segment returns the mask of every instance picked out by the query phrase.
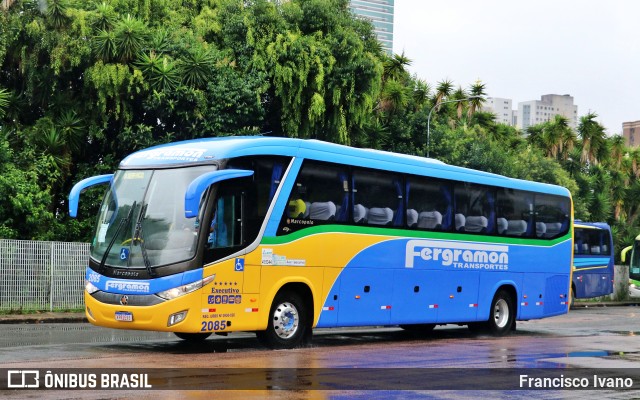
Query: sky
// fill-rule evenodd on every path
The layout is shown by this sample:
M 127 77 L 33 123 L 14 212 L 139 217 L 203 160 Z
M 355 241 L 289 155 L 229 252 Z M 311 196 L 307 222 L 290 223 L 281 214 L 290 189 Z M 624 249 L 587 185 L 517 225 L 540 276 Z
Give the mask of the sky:
M 598 116 L 597 120 L 607 129 L 607 135 L 622 134 L 622 122 L 640 121 L 640 0 L 475 0 L 436 1 L 432 0 L 395 0 L 394 17 L 394 53 L 404 53 L 412 62 L 408 69 L 435 88 L 438 82 L 448 79 L 465 89 L 478 80 L 486 84 L 487 96 L 512 99 L 514 110 L 519 102 L 538 100 L 545 94 L 572 95 L 578 108 L 578 117 L 594 111 Z

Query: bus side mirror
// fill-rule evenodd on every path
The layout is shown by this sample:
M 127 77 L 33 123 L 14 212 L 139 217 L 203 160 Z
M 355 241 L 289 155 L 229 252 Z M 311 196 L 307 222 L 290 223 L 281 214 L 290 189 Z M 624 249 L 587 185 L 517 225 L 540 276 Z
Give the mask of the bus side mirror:
M 70 217 L 75 218 L 77 217 L 77 213 L 79 200 L 80 195 L 83 190 L 92 186 L 100 184 L 109 183 L 112 181 L 114 174 L 105 174 L 84 179 L 74 185 L 69 195 L 69 213 Z
M 632 246 L 627 246 L 629 247 L 625 247 L 621 252 L 621 261 L 622 263 L 626 263 L 626 256 L 628 252 L 632 249 Z
M 225 180 L 246 177 L 253 175 L 255 171 L 248 170 L 229 169 L 225 170 L 214 171 L 201 175 L 192 181 L 187 188 L 185 195 L 185 218 L 193 218 L 197 216 L 200 202 L 202 195 L 208 187 L 215 183 Z

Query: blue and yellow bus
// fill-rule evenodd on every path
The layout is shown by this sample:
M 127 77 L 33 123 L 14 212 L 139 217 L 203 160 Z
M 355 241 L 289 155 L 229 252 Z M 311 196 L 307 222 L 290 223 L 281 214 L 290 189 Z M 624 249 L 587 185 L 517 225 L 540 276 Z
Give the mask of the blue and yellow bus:
M 576 220 L 574 224 L 574 265 L 572 281 L 572 298 L 592 298 L 607 295 L 613 293 L 614 265 L 614 258 L 613 241 L 610 226 L 603 222 L 584 222 Z
M 116 173 L 88 178 L 75 185 L 70 194 L 70 215 L 75 218 L 81 190 L 103 182 L 109 186 L 98 214 L 86 278 L 86 315 L 92 324 L 113 328 L 169 331 L 186 340 L 202 340 L 212 333 L 223 334 L 234 331 L 255 331 L 260 340 L 272 348 L 291 348 L 309 340 L 313 328 L 328 327 L 398 325 L 408 329 L 431 330 L 436 324 L 466 324 L 502 335 L 515 328 L 515 321 L 541 318 L 567 313 L 571 280 L 573 216 L 571 195 L 567 189 L 448 165 L 435 160 L 368 149 L 359 149 L 313 140 L 259 137 L 233 137 L 195 140 L 163 145 L 139 151 L 123 159 Z

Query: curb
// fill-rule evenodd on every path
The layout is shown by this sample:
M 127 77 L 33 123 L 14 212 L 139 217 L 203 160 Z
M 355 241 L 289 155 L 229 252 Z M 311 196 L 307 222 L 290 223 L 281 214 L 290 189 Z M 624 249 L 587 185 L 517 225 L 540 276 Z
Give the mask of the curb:
M 31 324 L 54 323 L 73 323 L 88 322 L 88 321 L 84 313 L 67 313 L 62 312 L 58 313 L 50 313 L 28 314 L 18 314 L 0 315 L 0 324 Z
M 599 302 L 579 301 L 575 301 L 572 305 L 572 309 L 576 308 L 603 307 L 609 307 L 632 306 L 640 306 L 640 300 L 626 300 L 624 301 L 615 301 Z

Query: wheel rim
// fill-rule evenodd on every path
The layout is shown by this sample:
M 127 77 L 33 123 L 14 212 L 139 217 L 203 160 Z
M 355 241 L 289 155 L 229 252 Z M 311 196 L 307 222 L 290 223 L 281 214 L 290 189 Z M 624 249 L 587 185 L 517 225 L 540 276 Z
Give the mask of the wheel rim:
M 506 326 L 509 319 L 509 309 L 508 304 L 506 300 L 501 298 L 496 303 L 494 309 L 494 317 L 495 323 L 498 328 L 503 328 Z
M 299 314 L 297 308 L 291 302 L 285 302 L 276 307 L 273 316 L 273 324 L 275 332 L 281 339 L 289 339 L 297 332 L 300 320 Z

